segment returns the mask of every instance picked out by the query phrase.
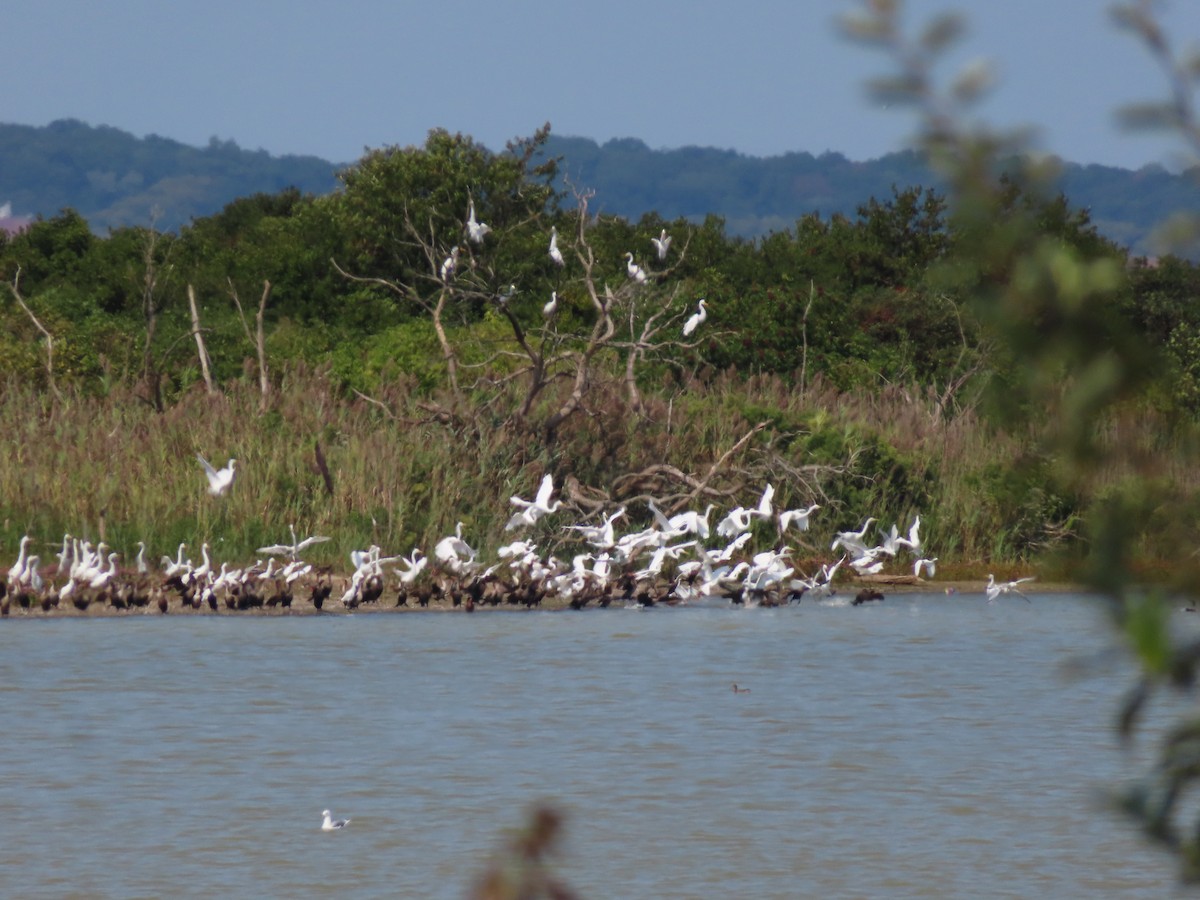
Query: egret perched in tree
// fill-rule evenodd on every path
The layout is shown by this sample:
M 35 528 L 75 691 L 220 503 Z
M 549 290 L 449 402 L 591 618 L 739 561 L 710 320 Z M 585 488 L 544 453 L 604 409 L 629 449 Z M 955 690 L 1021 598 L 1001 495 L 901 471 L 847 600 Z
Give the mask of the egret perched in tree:
M 662 261 L 666 259 L 671 241 L 671 237 L 667 233 L 664 228 L 658 238 L 650 238 L 656 250 L 658 260 Z
M 466 224 L 468 235 L 468 239 L 473 243 L 478 244 L 482 244 L 486 235 L 491 231 L 490 226 L 477 221 L 474 202 L 472 198 L 469 202 L 468 218 Z
M 214 496 L 223 496 L 234 482 L 236 459 L 230 458 L 227 464 L 224 468 L 217 470 L 201 455 L 197 452 L 197 458 L 203 467 L 209 483 L 209 493 Z
M 556 291 L 552 291 L 551 299 L 542 308 L 543 315 L 548 318 L 553 317 L 557 310 L 558 299 Z
M 626 268 L 628 276 L 639 284 L 644 284 L 647 280 L 647 276 L 644 270 L 634 262 L 634 255 L 630 251 L 625 254 L 627 262 Z
M 699 300 L 697 312 L 688 318 L 683 327 L 683 335 L 686 337 L 691 335 L 699 325 L 706 321 L 707 316 L 706 309 L 706 300 L 703 298 Z
M 448 282 L 455 273 L 460 252 L 460 248 L 455 246 L 443 262 L 440 269 L 440 275 L 443 282 Z
M 561 267 L 565 265 L 565 260 L 557 244 L 557 234 L 556 227 L 552 227 L 549 248 L 549 255 L 555 264 Z

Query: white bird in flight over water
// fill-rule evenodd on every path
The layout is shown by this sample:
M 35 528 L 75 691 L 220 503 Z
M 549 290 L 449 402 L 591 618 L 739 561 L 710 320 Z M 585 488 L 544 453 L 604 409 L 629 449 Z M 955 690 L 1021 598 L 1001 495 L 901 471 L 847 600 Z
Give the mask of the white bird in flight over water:
M 665 260 L 668 252 L 671 241 L 671 237 L 667 233 L 664 228 L 658 238 L 650 238 L 656 250 L 657 257 L 659 261 Z
M 334 820 L 331 815 L 331 811 L 327 809 L 322 812 L 323 818 L 323 822 L 321 827 L 323 831 L 331 831 L 345 828 L 350 823 L 351 819 L 344 819 Z
M 994 576 L 989 574 L 986 590 L 987 602 L 992 603 L 999 595 L 1007 593 L 1016 593 L 1028 602 L 1032 602 L 1017 586 L 1022 583 L 1029 582 L 1034 580 L 1033 576 L 1026 577 L 1003 583 L 999 583 L 995 582 Z
M 561 267 L 565 265 L 565 260 L 557 244 L 557 234 L 556 227 L 552 227 L 549 249 L 549 255 L 555 264 Z
M 227 492 L 234 480 L 236 459 L 230 458 L 226 466 L 219 470 L 215 469 L 203 456 L 197 453 L 197 458 L 204 468 L 209 484 L 209 493 L 214 496 L 222 496 Z
M 683 335 L 686 337 L 691 335 L 699 325 L 706 321 L 707 316 L 706 307 L 706 300 L 702 298 L 698 303 L 698 310 L 688 319 L 683 327 Z

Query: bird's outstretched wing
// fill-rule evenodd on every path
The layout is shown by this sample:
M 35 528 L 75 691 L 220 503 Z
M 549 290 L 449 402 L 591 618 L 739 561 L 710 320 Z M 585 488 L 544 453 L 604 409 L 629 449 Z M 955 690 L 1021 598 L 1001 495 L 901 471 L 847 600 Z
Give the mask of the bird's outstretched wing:
M 202 465 L 207 476 L 211 479 L 217 478 L 217 474 L 214 468 L 201 454 L 197 453 L 196 456 L 198 460 Z

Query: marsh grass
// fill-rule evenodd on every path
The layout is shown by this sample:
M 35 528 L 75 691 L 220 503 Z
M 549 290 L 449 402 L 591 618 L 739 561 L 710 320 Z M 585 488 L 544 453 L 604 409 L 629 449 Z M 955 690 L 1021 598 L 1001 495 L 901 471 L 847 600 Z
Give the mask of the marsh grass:
M 695 506 L 752 504 L 767 478 L 777 483 L 777 506 L 823 503 L 811 533 L 792 536 L 800 561 L 828 560 L 830 535 L 873 514 L 886 526 L 921 513 L 926 544 L 940 556 L 942 571 L 966 575 L 973 567 L 1024 562 L 1073 544 L 1076 557 L 1087 549 L 1071 519 L 1088 500 L 1119 484 L 1126 473 L 1154 471 L 1176 517 L 1168 523 L 1161 508 L 1148 509 L 1139 553 L 1148 567 L 1155 564 L 1153 529 L 1195 523 L 1200 476 L 1182 455 L 1190 441 L 1161 441 L 1162 425 L 1149 413 L 1130 410 L 1101 427 L 1106 440 L 1128 451 L 1076 497 L 1057 496 L 1051 479 L 1024 471 L 1033 436 L 1000 432 L 970 410 L 947 416 L 930 393 L 895 385 L 863 393 L 842 391 L 816 376 L 801 393 L 787 377 L 716 375 L 705 380 L 668 378 L 644 391 L 645 414 L 631 415 L 617 385 L 598 385 L 584 413 L 571 419 L 552 446 L 512 424 L 518 389 L 491 388 L 468 428 L 427 421 L 415 379 L 400 377 L 383 385 L 374 404 L 343 390 L 328 373 L 296 366 L 281 374 L 272 407 L 263 413 L 254 379 L 231 381 L 215 396 L 193 387 L 158 414 L 127 386 L 113 385 L 103 398 L 68 389 L 62 403 L 24 382 L 6 383 L 0 403 L 0 545 L 10 554 L 23 533 L 33 534 L 46 561 L 66 533 L 106 542 L 131 561 L 141 539 L 154 561 L 186 542 L 194 560 L 206 541 L 215 559 L 249 562 L 256 547 L 288 537 L 288 526 L 334 539 L 311 549 L 310 561 L 343 566 L 348 550 L 378 544 L 389 552 L 427 549 L 462 520 L 466 537 L 485 552 L 512 538 L 504 532 L 512 493 L 531 496 L 544 472 L 553 472 L 559 486 L 567 475 L 618 504 L 620 476 L 664 464 L 698 477 L 761 421 L 771 424 L 719 471 Z M 196 453 L 219 465 L 236 457 L 239 475 L 228 497 L 209 497 Z M 571 521 L 572 512 L 546 521 L 533 536 L 546 554 L 570 539 L 559 526 Z M 330 495 L 315 459 L 319 441 L 335 488 Z M 644 503 L 632 501 L 627 521 L 630 527 L 648 521 Z M 1061 554 L 1053 557 L 1066 575 L 1072 566 Z

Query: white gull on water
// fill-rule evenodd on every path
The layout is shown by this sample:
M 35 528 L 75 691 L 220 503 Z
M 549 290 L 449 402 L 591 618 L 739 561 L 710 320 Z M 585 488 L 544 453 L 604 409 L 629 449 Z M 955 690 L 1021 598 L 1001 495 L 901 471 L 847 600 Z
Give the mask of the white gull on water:
M 337 820 L 332 819 L 330 810 L 327 809 L 322 812 L 324 819 L 321 827 L 323 831 L 330 831 L 344 828 L 350 823 L 351 819 Z

